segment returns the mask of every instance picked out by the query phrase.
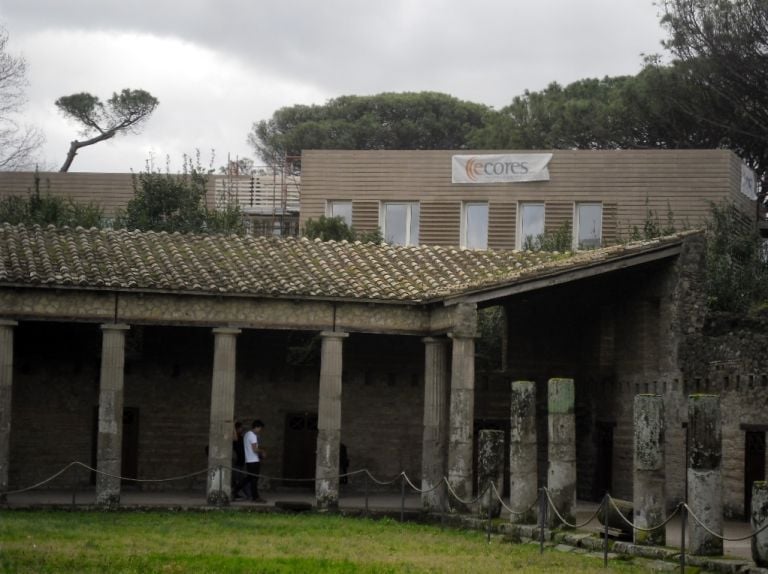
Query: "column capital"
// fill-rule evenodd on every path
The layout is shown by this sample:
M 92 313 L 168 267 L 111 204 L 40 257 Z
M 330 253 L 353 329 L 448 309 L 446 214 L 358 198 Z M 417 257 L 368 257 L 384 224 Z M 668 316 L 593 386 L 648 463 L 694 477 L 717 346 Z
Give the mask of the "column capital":
M 434 344 L 444 344 L 448 342 L 448 339 L 445 337 L 436 337 L 428 336 L 421 339 L 421 340 L 425 345 Z
M 337 331 L 326 331 L 328 330 L 319 332 L 319 336 L 326 338 L 337 338 L 341 339 L 349 337 L 349 333 L 345 332 Z
M 453 339 L 476 339 L 480 336 L 476 333 L 469 333 L 460 331 L 458 332 L 451 332 L 447 333 L 448 338 Z
M 242 330 L 238 328 L 226 327 L 216 327 L 212 329 L 213 334 L 218 335 L 237 335 L 241 334 Z
M 100 325 L 103 331 L 126 331 L 130 329 L 130 325 L 119 323 L 109 323 Z
M 0 319 L 0 327 L 14 327 L 18 326 L 18 321 L 7 319 Z

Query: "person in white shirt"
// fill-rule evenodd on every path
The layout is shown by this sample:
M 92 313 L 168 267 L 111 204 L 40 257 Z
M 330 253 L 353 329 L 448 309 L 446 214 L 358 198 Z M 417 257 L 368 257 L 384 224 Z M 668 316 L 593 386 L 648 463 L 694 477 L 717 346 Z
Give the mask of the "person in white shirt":
M 243 444 L 247 474 L 238 482 L 232 494 L 232 498 L 235 499 L 244 486 L 249 483 L 251 487 L 251 497 L 253 502 L 263 503 L 267 501 L 260 497 L 258 491 L 258 483 L 261 459 L 267 454 L 260 446 L 259 435 L 264 426 L 261 420 L 257 419 L 252 422 L 251 430 L 246 433 L 243 438 Z

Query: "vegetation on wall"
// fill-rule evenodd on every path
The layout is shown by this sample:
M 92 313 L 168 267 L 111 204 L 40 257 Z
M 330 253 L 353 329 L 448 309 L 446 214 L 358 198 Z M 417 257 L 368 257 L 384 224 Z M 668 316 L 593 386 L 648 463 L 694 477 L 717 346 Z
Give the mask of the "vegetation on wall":
M 206 200 L 209 172 L 200 166 L 199 155 L 195 160 L 186 155 L 183 160 L 183 171 L 173 175 L 168 168 L 163 172 L 152 167 L 148 162 L 146 170 L 134 176 L 134 197 L 123 212 L 119 213 L 115 221 L 115 227 L 148 231 L 211 233 L 244 233 L 242 213 L 238 206 L 233 204 L 222 205 L 217 209 L 211 209 L 206 204 Z
M 360 241 L 363 243 L 380 243 L 384 240 L 379 229 L 373 231 L 359 232 L 352 227 L 348 226 L 341 216 L 329 217 L 321 216 L 316 220 L 309 218 L 302 231 L 302 235 L 310 239 L 319 239 L 322 241 Z
M 746 312 L 757 306 L 765 307 L 768 303 L 768 264 L 761 255 L 763 247 L 762 239 L 752 223 L 746 219 L 736 208 L 729 204 L 712 206 L 710 219 L 707 226 L 706 287 L 709 308 L 714 311 Z
M 41 178 L 35 171 L 33 187 L 27 196 L 10 196 L 0 199 L 0 221 L 13 224 L 69 226 L 71 227 L 100 228 L 104 226 L 103 210 L 97 205 L 93 203 L 84 204 L 60 197 L 41 192 Z

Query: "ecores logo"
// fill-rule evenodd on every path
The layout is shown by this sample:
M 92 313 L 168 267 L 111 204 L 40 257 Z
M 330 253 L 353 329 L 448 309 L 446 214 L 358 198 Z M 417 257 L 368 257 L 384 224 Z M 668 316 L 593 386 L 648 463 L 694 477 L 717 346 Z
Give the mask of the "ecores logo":
M 524 175 L 529 173 L 528 161 L 484 161 L 476 157 L 472 157 L 467 160 L 465 168 L 468 179 L 473 182 L 478 181 L 479 177 L 486 176 Z
M 547 167 L 552 157 L 552 153 L 532 153 L 528 154 L 479 154 L 453 155 L 451 162 L 451 181 L 455 184 L 483 184 L 513 182 L 542 181 L 549 180 L 549 172 Z

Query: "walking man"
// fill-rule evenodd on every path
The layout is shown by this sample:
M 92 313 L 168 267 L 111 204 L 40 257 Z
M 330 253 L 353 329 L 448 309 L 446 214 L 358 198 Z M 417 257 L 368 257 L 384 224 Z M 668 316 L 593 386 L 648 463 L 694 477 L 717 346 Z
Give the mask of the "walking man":
M 258 484 L 261 460 L 266 454 L 259 444 L 259 435 L 264 426 L 263 422 L 259 419 L 255 419 L 252 424 L 251 430 L 246 433 L 243 438 L 243 446 L 247 474 L 238 482 L 233 493 L 233 498 L 236 497 L 246 484 L 250 483 L 251 491 L 251 497 L 253 502 L 262 503 L 267 502 L 258 494 Z

